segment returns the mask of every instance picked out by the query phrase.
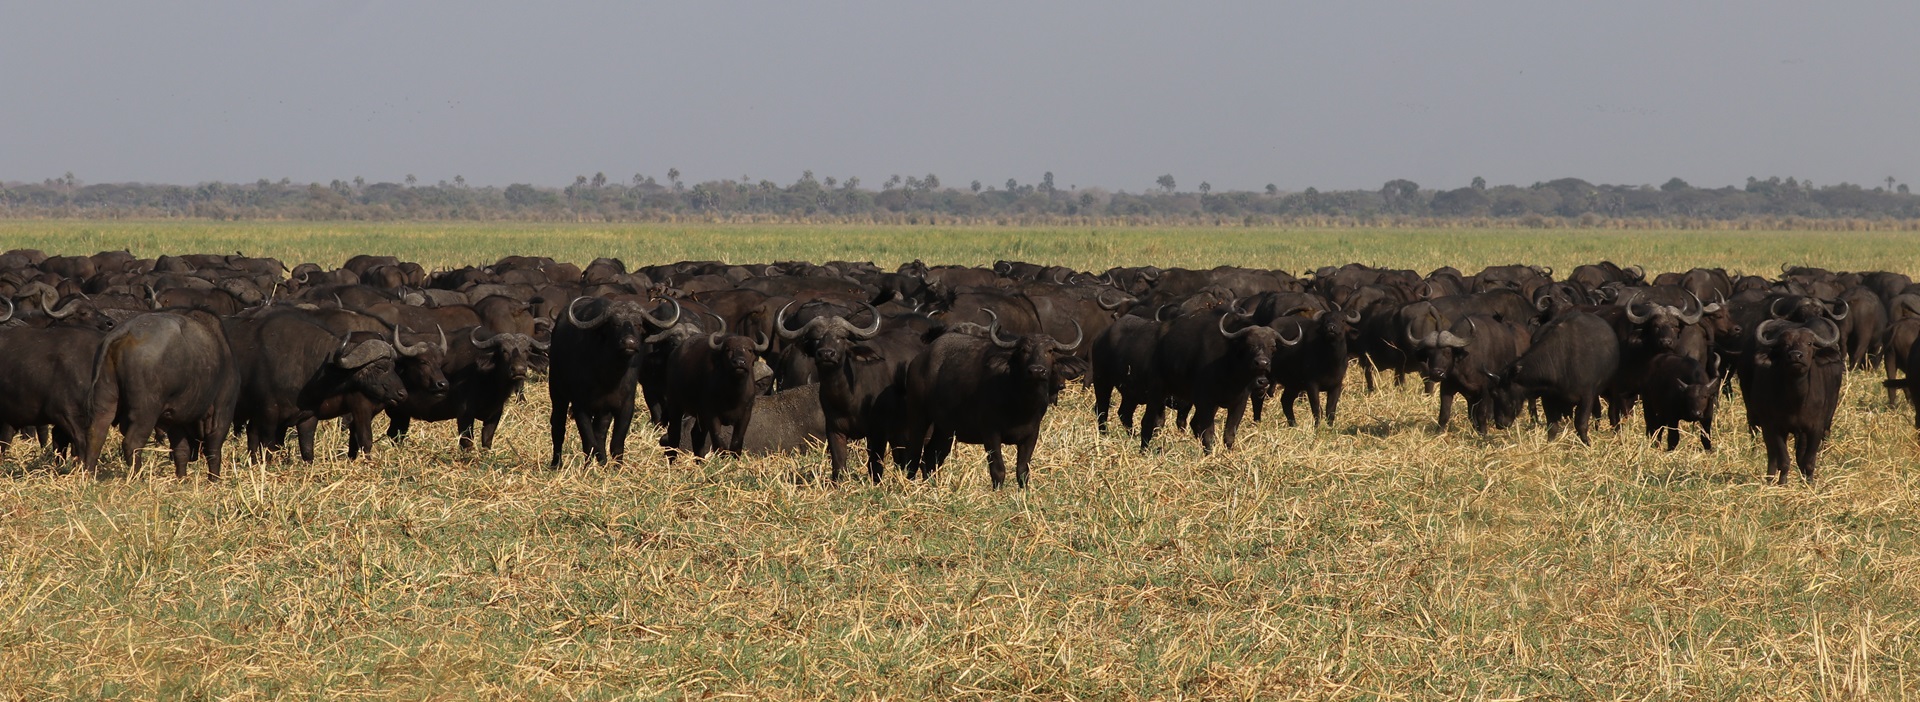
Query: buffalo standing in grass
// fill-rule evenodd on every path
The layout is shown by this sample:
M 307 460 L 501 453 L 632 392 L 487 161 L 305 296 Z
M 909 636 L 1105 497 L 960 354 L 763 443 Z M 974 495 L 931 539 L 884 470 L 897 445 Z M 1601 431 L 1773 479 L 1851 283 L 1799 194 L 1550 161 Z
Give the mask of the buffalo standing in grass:
M 1147 410 L 1141 421 L 1140 444 L 1143 453 L 1150 445 L 1155 431 L 1165 417 L 1166 404 L 1157 400 L 1162 397 L 1192 407 L 1192 429 L 1206 453 L 1213 450 L 1215 411 L 1227 409 L 1223 440 L 1228 449 L 1233 448 L 1251 393 L 1269 385 L 1274 353 L 1280 342 L 1279 332 L 1271 327 L 1251 323 L 1251 315 L 1228 310 L 1212 310 L 1173 319 L 1161 336 L 1154 354 L 1154 373 L 1150 376 L 1151 388 L 1143 397 Z M 1239 329 L 1229 330 L 1231 324 L 1239 324 Z
M 239 382 L 219 320 L 205 312 L 147 314 L 131 320 L 103 339 L 96 361 L 90 401 L 91 422 L 86 435 L 83 456 L 85 470 L 96 472 L 110 426 L 122 429 L 124 453 L 132 471 L 139 470 L 141 449 L 157 429 L 170 439 L 176 477 L 186 477 L 186 464 L 196 456 L 204 456 L 209 480 L 220 478 L 223 445 L 232 427 Z
M 1826 318 L 1815 318 L 1803 323 L 1775 319 L 1759 323 L 1749 341 L 1740 376 L 1749 425 L 1760 430 L 1768 453 L 1768 473 L 1784 486 L 1790 465 L 1797 466 L 1805 481 L 1813 481 L 1818 453 L 1830 431 L 1840 396 L 1846 358 L 1841 346 L 1840 325 Z M 1791 436 L 1795 442 L 1794 454 L 1789 458 L 1786 443 Z
M 991 485 L 997 489 L 1005 484 L 1006 467 L 1002 445 L 1013 444 L 1016 451 L 1015 477 L 1020 488 L 1028 487 L 1031 459 L 1045 414 L 1065 382 L 1084 367 L 1072 354 L 1085 337 L 1079 332 L 1071 343 L 1060 343 L 1047 334 L 1028 334 L 1005 339 L 996 320 L 982 333 L 974 333 L 970 327 L 941 334 L 910 365 L 906 373 L 907 437 L 924 438 L 907 470 L 909 479 L 917 473 L 926 478 L 944 462 L 955 441 L 982 445 L 986 449 Z
M 1486 433 L 1494 415 L 1490 394 L 1493 388 L 1492 377 L 1509 366 L 1529 348 L 1531 336 L 1523 326 L 1482 315 L 1472 315 L 1459 320 L 1448 330 L 1429 333 L 1421 338 L 1407 338 L 1410 348 L 1418 349 L 1424 358 L 1427 378 L 1438 385 L 1439 399 L 1438 427 L 1443 430 L 1448 427 L 1452 413 L 1454 396 L 1458 395 L 1466 401 L 1471 424 L 1478 433 Z
M 644 352 L 650 329 L 671 329 L 680 319 L 680 304 L 668 298 L 674 313 L 665 319 L 654 316 L 635 302 L 582 297 L 571 302 L 553 334 L 551 344 L 552 364 L 549 379 L 549 392 L 552 405 L 549 421 L 552 442 L 551 467 L 559 467 L 569 416 L 574 420 L 584 454 L 600 463 L 622 460 L 633 417 L 640 368 L 636 358 Z
M 1711 432 L 1721 381 L 1716 368 L 1682 354 L 1664 353 L 1656 356 L 1647 364 L 1646 375 L 1640 384 L 1646 433 L 1659 442 L 1659 431 L 1666 431 L 1665 448 L 1670 451 L 1676 449 L 1680 439 L 1678 426 L 1681 421 L 1692 421 L 1700 425 L 1703 450 L 1713 451 Z
M 1540 329 L 1529 348 L 1505 370 L 1492 378 L 1496 385 L 1496 423 L 1505 426 L 1528 399 L 1539 398 L 1546 413 L 1549 440 L 1556 439 L 1561 432 L 1561 421 L 1571 415 L 1577 435 L 1582 442 L 1590 444 L 1589 427 L 1603 387 L 1614 377 L 1620 366 L 1619 344 L 1610 325 L 1598 316 L 1584 312 L 1574 312 L 1549 323 Z

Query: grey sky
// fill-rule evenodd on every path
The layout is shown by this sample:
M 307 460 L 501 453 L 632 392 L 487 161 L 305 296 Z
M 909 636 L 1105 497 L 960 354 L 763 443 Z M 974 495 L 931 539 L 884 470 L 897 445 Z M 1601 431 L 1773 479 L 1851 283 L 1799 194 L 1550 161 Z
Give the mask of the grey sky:
M 744 175 L 790 183 L 804 170 L 877 184 L 889 174 L 938 174 L 945 183 L 1033 181 L 1050 169 L 1060 184 L 1141 190 L 1171 172 L 1185 190 L 1205 180 L 1222 189 L 1372 188 L 1400 176 L 1430 187 L 1459 187 L 1478 174 L 1497 184 L 1575 176 L 1598 182 L 1657 183 L 1676 175 L 1703 186 L 1737 183 L 1750 175 L 1800 176 L 1821 183 L 1920 179 L 1919 2 L 1695 2 L 1189 3 L 1144 2 L 636 3 L 420 2 L 44 3 L 15 0 L 0 8 L 0 180 L 38 180 L 71 170 L 85 182 L 401 179 L 562 184 L 600 170 L 617 181 L 678 167 L 691 181 Z

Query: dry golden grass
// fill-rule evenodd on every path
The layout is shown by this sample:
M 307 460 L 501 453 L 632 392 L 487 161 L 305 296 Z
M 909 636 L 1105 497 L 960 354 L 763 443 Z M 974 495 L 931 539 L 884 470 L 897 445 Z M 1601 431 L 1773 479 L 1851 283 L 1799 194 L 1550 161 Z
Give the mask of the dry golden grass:
M 1762 447 L 1745 433 L 1738 398 L 1723 402 L 1718 453 L 1656 451 L 1632 422 L 1590 446 L 1548 441 L 1536 423 L 1486 437 L 1433 429 L 1434 400 L 1412 385 L 1365 394 L 1356 374 L 1335 428 L 1287 428 L 1276 413 L 1244 431 L 1239 449 L 1203 457 L 1191 437 L 1172 431 L 1145 456 L 1129 434 L 1097 435 L 1087 392 L 1074 388 L 1049 416 L 1031 490 L 989 491 L 980 451 L 963 447 L 931 485 L 907 483 L 891 472 L 883 484 L 796 485 L 793 477 L 822 470 L 821 455 L 668 465 L 648 438 L 635 438 L 627 466 L 546 468 L 545 389 L 531 386 L 490 455 L 457 456 L 449 425 L 429 425 L 404 447 L 382 443 L 374 461 L 346 462 L 340 433 L 326 432 L 319 463 L 236 464 L 218 485 L 157 472 L 99 482 L 16 451 L 0 484 L 0 699 L 352 697 L 401 698 L 605 698 L 726 695 L 770 699 L 853 698 L 1898 698 L 1919 685 L 1920 489 L 1910 408 L 1889 406 L 1872 373 L 1853 373 L 1816 486 L 1767 486 Z

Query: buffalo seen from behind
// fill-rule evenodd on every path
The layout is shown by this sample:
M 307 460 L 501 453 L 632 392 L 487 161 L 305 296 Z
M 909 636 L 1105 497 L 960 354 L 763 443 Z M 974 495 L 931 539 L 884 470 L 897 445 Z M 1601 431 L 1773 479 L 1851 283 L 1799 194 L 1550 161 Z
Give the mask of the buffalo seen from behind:
M 138 256 L 126 251 L 67 257 L 16 249 L 0 260 L 0 448 L 26 437 L 95 469 L 110 429 L 120 428 L 129 463 L 154 439 L 170 447 L 178 470 L 200 458 L 217 478 L 227 435 L 242 435 L 255 461 L 279 454 L 293 431 L 300 459 L 313 460 L 319 423 L 338 417 L 347 428 L 349 458 L 374 449 L 374 419 L 384 413 L 390 441 L 405 441 L 415 422 L 455 421 L 461 451 L 491 450 L 499 427 L 528 382 L 546 373 L 552 467 L 563 465 L 569 424 L 588 461 L 620 463 L 641 406 L 669 456 L 785 452 L 824 446 L 833 479 L 841 478 L 855 444 L 865 444 L 868 476 L 879 482 L 889 459 L 911 478 L 930 478 L 958 442 L 986 446 L 991 485 L 1007 480 L 1001 446 L 1014 446 L 1014 482 L 1026 487 L 1044 419 L 1073 381 L 1091 385 L 1098 428 L 1105 433 L 1117 392 L 1121 424 L 1147 452 L 1165 428 L 1192 434 L 1202 451 L 1236 447 L 1249 407 L 1259 423 L 1267 400 L 1276 397 L 1290 426 L 1303 396 L 1317 424 L 1339 428 L 1347 370 L 1357 364 L 1372 392 L 1375 371 L 1418 375 L 1435 395 L 1439 429 L 1447 429 L 1458 397 L 1477 433 L 1512 426 L 1533 403 L 1544 409 L 1550 439 L 1569 421 L 1583 443 L 1603 405 L 1614 423 L 1642 411 L 1648 438 L 1676 450 L 1683 422 L 1694 423 L 1708 451 L 1718 400 L 1736 387 L 1769 453 L 1769 476 L 1784 482 L 1789 460 L 1808 481 L 1832 425 L 1845 370 L 1886 364 L 1888 398 L 1917 384 L 1902 375 L 1920 363 L 1920 297 L 1905 274 L 1785 266 L 1772 279 L 1704 267 L 1655 275 L 1610 261 L 1578 266 L 1563 280 L 1549 266 L 1510 265 L 1419 272 L 1347 263 L 1301 273 L 1227 266 L 1204 270 L 1145 266 L 1088 271 L 1010 260 L 985 268 L 912 262 L 890 269 L 862 262 L 734 264 L 711 260 L 635 266 L 607 257 L 582 266 L 528 255 L 441 271 L 389 256 L 356 256 L 336 268 L 235 255 Z

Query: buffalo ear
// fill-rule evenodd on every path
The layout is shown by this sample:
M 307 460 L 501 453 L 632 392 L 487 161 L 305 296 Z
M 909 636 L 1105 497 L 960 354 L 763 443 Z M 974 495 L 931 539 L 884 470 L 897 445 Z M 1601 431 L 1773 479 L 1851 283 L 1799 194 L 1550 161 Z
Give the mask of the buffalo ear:
M 877 351 L 869 346 L 861 345 L 855 345 L 849 349 L 847 354 L 850 359 L 859 362 L 875 362 L 883 360 L 883 356 Z
M 483 372 L 490 372 L 495 369 L 496 363 L 491 359 L 491 354 L 483 353 L 476 355 L 474 359 L 475 365 L 477 369 Z
M 988 356 L 986 365 L 989 373 L 995 375 L 1002 375 L 1011 373 L 1011 354 L 1005 353 L 993 353 Z

